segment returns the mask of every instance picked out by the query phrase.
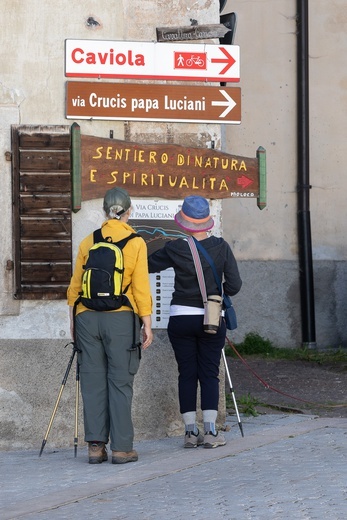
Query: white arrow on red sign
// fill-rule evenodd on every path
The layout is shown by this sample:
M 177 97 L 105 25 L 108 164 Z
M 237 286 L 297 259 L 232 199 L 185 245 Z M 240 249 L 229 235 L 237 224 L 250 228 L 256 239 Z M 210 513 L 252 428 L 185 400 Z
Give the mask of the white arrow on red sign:
M 178 80 L 212 82 L 238 82 L 240 78 L 240 50 L 238 46 L 229 45 L 171 43 L 89 40 L 76 40 L 66 39 L 65 44 L 65 75 L 69 77 L 114 78 L 125 79 Z M 220 64 L 226 64 L 221 70 Z

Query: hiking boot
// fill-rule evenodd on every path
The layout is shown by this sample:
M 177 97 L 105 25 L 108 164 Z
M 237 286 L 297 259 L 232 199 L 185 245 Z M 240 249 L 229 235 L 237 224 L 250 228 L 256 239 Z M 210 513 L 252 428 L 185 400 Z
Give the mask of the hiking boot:
M 116 451 L 112 451 L 112 464 L 122 464 L 130 462 L 134 462 L 138 460 L 138 455 L 136 451 L 132 450 L 133 451 L 126 452 Z
M 89 464 L 98 464 L 108 460 L 108 456 L 106 447 L 104 442 L 89 442 L 88 445 Z
M 223 435 L 217 431 L 215 435 L 210 431 L 205 433 L 204 438 L 204 448 L 215 448 L 221 446 L 225 446 L 226 442 L 224 435 Z
M 184 444 L 184 448 L 195 448 L 200 445 L 204 444 L 204 438 L 202 434 L 200 434 L 199 429 L 197 434 L 196 434 L 192 431 L 187 431 L 185 434 Z

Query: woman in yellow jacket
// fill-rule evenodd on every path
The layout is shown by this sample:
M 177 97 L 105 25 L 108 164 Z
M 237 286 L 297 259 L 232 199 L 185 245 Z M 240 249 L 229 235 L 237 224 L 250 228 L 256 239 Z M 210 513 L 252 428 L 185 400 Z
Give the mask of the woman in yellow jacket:
M 84 417 L 85 440 L 89 447 L 89 464 L 100 463 L 108 459 L 106 445 L 110 439 L 112 454 L 112 463 L 117 464 L 135 461 L 139 458 L 133 447 L 134 432 L 131 415 L 131 409 L 134 377 L 138 369 L 140 360 L 140 348 L 133 350 L 133 331 L 134 323 L 132 310 L 126 306 L 114 311 L 103 312 L 90 310 L 80 303 L 77 307 L 75 321 L 73 317 L 73 307 L 82 289 L 82 278 L 89 251 L 93 244 L 93 232 L 80 243 L 74 271 L 67 294 L 67 298 L 70 311 L 71 333 L 77 344 Z M 123 289 L 129 285 L 126 294 L 135 312 L 136 340 L 139 344 L 140 330 L 140 318 L 143 325 L 143 337 L 142 348 L 146 349 L 153 341 L 151 326 L 152 303 L 147 262 L 147 246 L 140 236 L 128 241 L 123 249 L 124 263 Z M 101 231 L 104 238 L 110 237 L 116 243 L 134 232 L 128 221 L 131 209 L 131 199 L 124 189 L 116 187 L 106 192 L 103 205 L 107 220 L 102 224 Z

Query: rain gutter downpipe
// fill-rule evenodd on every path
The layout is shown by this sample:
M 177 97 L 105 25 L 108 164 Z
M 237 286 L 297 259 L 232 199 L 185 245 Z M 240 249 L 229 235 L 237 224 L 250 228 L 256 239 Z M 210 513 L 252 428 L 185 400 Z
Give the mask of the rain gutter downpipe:
M 316 348 L 315 314 L 313 272 L 310 214 L 310 201 L 309 192 L 310 188 L 309 123 L 309 75 L 308 0 L 297 0 L 297 144 L 298 182 L 297 186 L 298 200 L 298 237 L 300 284 L 301 308 L 302 346 L 311 349 Z

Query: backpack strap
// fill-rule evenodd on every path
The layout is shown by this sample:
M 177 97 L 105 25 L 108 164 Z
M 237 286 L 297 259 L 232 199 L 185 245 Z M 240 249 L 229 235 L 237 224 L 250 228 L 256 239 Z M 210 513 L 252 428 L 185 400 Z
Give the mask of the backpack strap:
M 126 244 L 129 240 L 141 236 L 137 233 L 131 233 L 131 234 L 119 241 L 113 243 L 116 245 L 121 249 L 123 249 Z
M 214 276 L 216 282 L 223 298 L 224 309 L 229 307 L 232 306 L 232 302 L 230 297 L 224 294 L 223 288 L 221 282 L 221 281 L 217 273 L 215 265 L 213 260 L 209 254 L 206 250 L 200 243 L 200 242 L 195 239 L 195 237 L 192 237 L 196 245 L 198 250 L 202 253 L 205 258 L 210 265 L 212 269 Z
M 123 249 L 126 244 L 129 240 L 141 236 L 137 233 L 131 233 L 131 234 L 121 240 L 117 242 L 114 242 L 114 245 L 118 246 L 121 249 Z M 130 285 L 130 283 L 124 288 L 123 292 L 124 296 L 127 291 Z M 130 303 L 129 301 L 129 304 L 131 307 Z
M 93 240 L 95 245 L 95 243 L 104 242 L 110 242 L 115 245 L 116 245 L 121 249 L 123 249 L 126 244 L 129 240 L 133 238 L 139 237 L 141 236 L 137 233 L 132 233 L 127 236 L 119 241 L 113 243 L 110 237 L 103 237 L 101 229 L 101 227 L 93 232 Z
M 102 234 L 101 229 L 101 227 L 93 232 L 93 238 L 94 244 L 97 243 L 105 241 L 105 240 Z
M 212 269 L 215 280 L 221 294 L 223 293 L 221 283 L 221 281 L 217 273 L 215 265 L 213 260 L 209 254 L 206 250 L 195 237 L 191 237 L 196 245 L 197 249 L 201 252 L 207 261 L 210 265 Z

